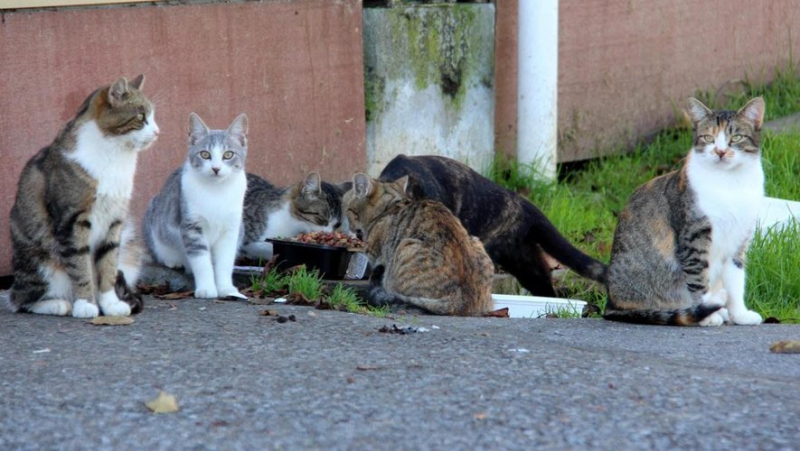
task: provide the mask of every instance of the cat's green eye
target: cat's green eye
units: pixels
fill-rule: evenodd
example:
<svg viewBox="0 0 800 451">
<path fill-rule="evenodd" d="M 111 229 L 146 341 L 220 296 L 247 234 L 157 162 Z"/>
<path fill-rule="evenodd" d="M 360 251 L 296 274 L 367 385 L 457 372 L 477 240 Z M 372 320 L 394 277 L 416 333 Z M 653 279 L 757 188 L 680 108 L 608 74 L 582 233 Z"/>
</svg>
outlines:
<svg viewBox="0 0 800 451">
<path fill-rule="evenodd" d="M 233 158 L 234 154 L 232 151 L 226 151 L 223 155 L 223 159 L 226 160 Z"/>
<path fill-rule="evenodd" d="M 146 115 L 144 113 L 140 113 L 137 117 L 138 120 L 143 121 L 145 120 Z"/>
<path fill-rule="evenodd" d="M 207 160 L 208 160 L 211 158 L 211 154 L 207 151 L 202 151 L 200 154 L 201 158 Z"/>
<path fill-rule="evenodd" d="M 743 140 L 744 137 L 742 135 L 736 134 L 737 135 L 733 135 L 730 142 L 733 143 L 737 143 Z"/>
<path fill-rule="evenodd" d="M 713 143 L 715 140 L 713 136 L 711 135 L 705 135 L 701 136 L 702 141 L 706 143 Z"/>
</svg>

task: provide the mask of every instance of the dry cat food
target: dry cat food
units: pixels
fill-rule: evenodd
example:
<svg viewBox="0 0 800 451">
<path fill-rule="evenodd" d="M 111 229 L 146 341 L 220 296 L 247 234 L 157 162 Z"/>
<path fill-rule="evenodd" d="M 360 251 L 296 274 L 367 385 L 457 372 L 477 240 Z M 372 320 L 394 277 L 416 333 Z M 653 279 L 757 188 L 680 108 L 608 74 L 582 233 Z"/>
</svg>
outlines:
<svg viewBox="0 0 800 451">
<path fill-rule="evenodd" d="M 356 238 L 341 232 L 317 232 L 302 233 L 291 239 L 293 241 L 311 244 L 352 248 L 359 248 L 364 247 L 364 242 Z"/>
</svg>

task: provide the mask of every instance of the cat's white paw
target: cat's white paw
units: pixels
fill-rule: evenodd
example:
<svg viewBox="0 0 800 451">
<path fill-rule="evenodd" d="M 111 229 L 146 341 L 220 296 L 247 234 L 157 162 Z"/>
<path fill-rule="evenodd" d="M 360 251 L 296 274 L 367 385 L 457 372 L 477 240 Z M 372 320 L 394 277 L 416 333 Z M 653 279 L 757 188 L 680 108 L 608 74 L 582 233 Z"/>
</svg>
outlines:
<svg viewBox="0 0 800 451">
<path fill-rule="evenodd" d="M 194 295 L 195 298 L 210 299 L 217 298 L 218 294 L 215 286 L 211 286 L 209 287 L 199 287 L 195 290 Z"/>
<path fill-rule="evenodd" d="M 53 299 L 49 300 L 45 300 L 37 302 L 27 308 L 31 313 L 47 315 L 66 316 L 70 314 L 72 309 L 72 305 L 69 301 L 62 299 Z"/>
<path fill-rule="evenodd" d="M 232 297 L 243 299 L 248 299 L 246 295 L 241 294 L 235 286 L 219 288 L 218 295 L 219 298 Z"/>
<path fill-rule="evenodd" d="M 724 319 L 722 315 L 717 311 L 707 317 L 699 322 L 698 324 L 703 327 L 713 327 L 720 326 L 724 323 Z"/>
<path fill-rule="evenodd" d="M 93 318 L 99 316 L 99 310 L 98 306 L 92 303 L 85 299 L 79 299 L 74 302 L 72 310 L 72 316 L 76 318 Z"/>
<path fill-rule="evenodd" d="M 99 302 L 100 307 L 104 315 L 109 316 L 129 316 L 131 312 L 130 306 L 126 303 L 119 300 L 119 299 L 114 289 L 107 292 L 102 294 L 101 294 Z"/>
<path fill-rule="evenodd" d="M 760 314 L 754 311 L 750 310 L 744 310 L 737 312 L 729 312 L 731 322 L 738 325 L 757 325 L 761 324 L 763 320 Z"/>
<path fill-rule="evenodd" d="M 127 303 L 120 301 L 116 303 L 112 304 L 107 304 L 102 307 L 103 314 L 107 316 L 129 316 L 131 313 L 131 308 Z"/>
</svg>

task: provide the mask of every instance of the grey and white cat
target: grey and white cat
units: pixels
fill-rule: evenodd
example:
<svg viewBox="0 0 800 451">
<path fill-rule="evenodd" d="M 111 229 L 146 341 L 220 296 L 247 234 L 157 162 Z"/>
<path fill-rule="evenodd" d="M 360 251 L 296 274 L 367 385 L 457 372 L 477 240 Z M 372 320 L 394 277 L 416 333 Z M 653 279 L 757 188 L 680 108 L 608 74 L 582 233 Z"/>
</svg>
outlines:
<svg viewBox="0 0 800 451">
<path fill-rule="evenodd" d="M 128 208 L 133 188 L 138 152 L 148 147 L 157 139 L 159 129 L 154 119 L 154 106 L 142 93 L 145 76 L 141 75 L 129 82 L 124 78 L 95 91 L 84 101 L 75 117 L 66 124 L 51 145 L 40 150 L 26 165 L 20 177 L 16 198 L 10 214 L 14 277 L 9 300 L 12 311 L 88 318 L 103 315 L 127 315 L 142 309 L 141 299 L 128 296 L 138 274 L 139 258 L 129 234 L 122 238 L 122 230 L 128 219 Z"/>
<path fill-rule="evenodd" d="M 343 227 L 342 198 L 345 188 L 322 181 L 318 173 L 312 171 L 302 181 L 284 188 L 277 188 L 267 181 L 254 174 L 247 174 L 247 191 L 244 203 L 244 235 L 240 255 L 250 258 L 268 260 L 273 256 L 272 244 L 264 241 L 266 238 L 292 237 L 302 233 L 317 231 L 329 232 Z"/>
<path fill-rule="evenodd" d="M 745 255 L 754 233 L 756 218 L 764 196 L 764 175 L 761 162 L 760 135 L 764 112 L 764 101 L 760 97 L 752 100 L 738 111 L 712 111 L 696 99 L 689 99 L 689 110 L 693 123 L 693 146 L 681 169 L 654 179 L 637 189 L 619 216 L 607 278 L 609 300 L 604 317 L 610 320 L 650 324 L 718 326 L 726 322 L 743 325 L 761 324 L 761 315 L 745 307 Z"/>
<path fill-rule="evenodd" d="M 239 115 L 226 130 L 209 130 L 197 114 L 190 113 L 188 156 L 185 164 L 170 175 L 160 193 L 150 200 L 144 219 L 145 242 L 155 261 L 168 267 L 182 267 L 193 274 L 195 285 L 195 298 L 233 297 L 246 298 L 233 286 L 232 275 L 234 262 L 239 244 L 243 202 L 247 185 L 245 169 L 248 124 L 246 114 Z"/>
</svg>

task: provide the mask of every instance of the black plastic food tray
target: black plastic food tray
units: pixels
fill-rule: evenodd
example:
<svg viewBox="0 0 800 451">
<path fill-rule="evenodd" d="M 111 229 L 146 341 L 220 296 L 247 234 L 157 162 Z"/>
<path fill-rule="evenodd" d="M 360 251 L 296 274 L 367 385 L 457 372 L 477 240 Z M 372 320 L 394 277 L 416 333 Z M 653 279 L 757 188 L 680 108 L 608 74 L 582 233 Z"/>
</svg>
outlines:
<svg viewBox="0 0 800 451">
<path fill-rule="evenodd" d="M 317 269 L 322 277 L 329 279 L 341 279 L 345 276 L 349 262 L 353 253 L 345 247 L 321 245 L 274 239 L 267 239 L 273 246 L 273 255 L 277 256 L 276 261 L 279 268 L 286 269 L 303 264 L 309 269 Z"/>
</svg>

